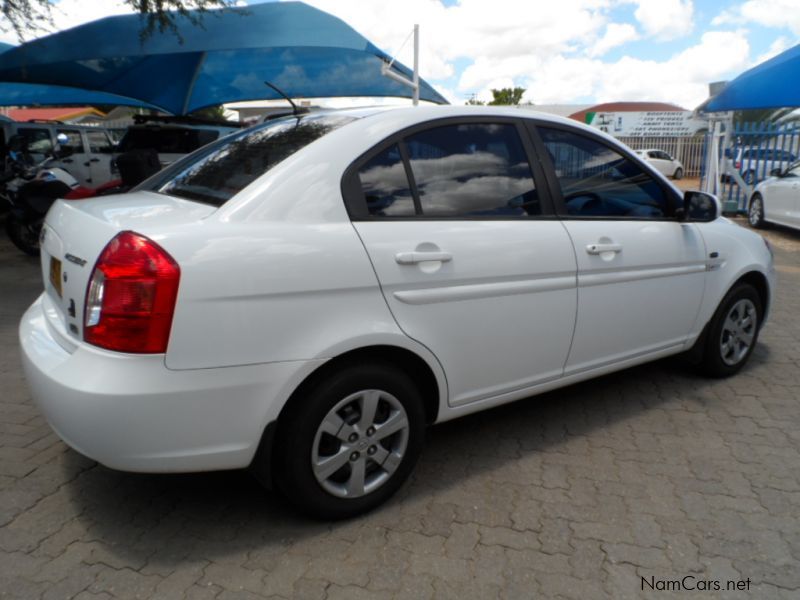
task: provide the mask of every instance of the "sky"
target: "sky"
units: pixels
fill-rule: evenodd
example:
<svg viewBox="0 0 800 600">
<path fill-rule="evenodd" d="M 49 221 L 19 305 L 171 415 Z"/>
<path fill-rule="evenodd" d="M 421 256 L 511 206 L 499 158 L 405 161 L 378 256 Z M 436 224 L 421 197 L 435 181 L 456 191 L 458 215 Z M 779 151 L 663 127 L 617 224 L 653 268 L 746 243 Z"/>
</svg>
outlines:
<svg viewBox="0 0 800 600">
<path fill-rule="evenodd" d="M 707 97 L 708 82 L 731 79 L 745 70 L 800 42 L 800 0 L 305 0 L 310 4 L 341 18 L 383 50 L 410 66 L 412 62 L 412 41 L 400 49 L 416 22 L 420 25 L 421 53 L 420 74 L 452 103 L 462 104 L 473 95 L 484 100 L 491 99 L 491 88 L 518 86 L 527 90 L 522 100 L 538 104 L 587 104 L 620 100 L 646 100 L 671 102 L 692 110 Z M 53 14 L 56 31 L 101 17 L 130 11 L 120 0 L 58 0 Z M 18 43 L 13 34 L 3 32 L 0 41 Z"/>
</svg>

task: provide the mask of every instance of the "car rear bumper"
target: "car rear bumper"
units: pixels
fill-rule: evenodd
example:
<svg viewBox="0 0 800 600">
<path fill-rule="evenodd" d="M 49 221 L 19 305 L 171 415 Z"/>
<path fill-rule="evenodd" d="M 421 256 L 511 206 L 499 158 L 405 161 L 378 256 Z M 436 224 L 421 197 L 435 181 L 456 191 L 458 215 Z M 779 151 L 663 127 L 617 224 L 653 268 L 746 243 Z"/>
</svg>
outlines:
<svg viewBox="0 0 800 600">
<path fill-rule="evenodd" d="M 122 470 L 148 472 L 181 472 L 241 468 L 250 464 L 267 423 L 276 419 L 285 401 L 302 379 L 323 361 L 292 361 L 211 369 L 171 370 L 166 367 L 163 355 L 135 355 L 110 352 L 84 344 L 69 343 L 65 332 L 58 329 L 45 314 L 41 296 L 23 316 L 19 330 L 24 371 L 35 401 L 56 433 L 69 445 L 81 453 L 109 467 Z"/>
</svg>

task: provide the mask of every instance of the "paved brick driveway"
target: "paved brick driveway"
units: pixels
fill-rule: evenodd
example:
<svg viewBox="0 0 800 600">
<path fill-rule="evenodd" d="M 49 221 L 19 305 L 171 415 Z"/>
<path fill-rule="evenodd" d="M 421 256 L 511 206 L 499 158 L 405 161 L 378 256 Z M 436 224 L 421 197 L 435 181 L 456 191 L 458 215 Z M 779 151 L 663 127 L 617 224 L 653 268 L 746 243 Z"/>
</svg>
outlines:
<svg viewBox="0 0 800 600">
<path fill-rule="evenodd" d="M 305 521 L 241 473 L 148 477 L 114 472 L 85 459 L 59 442 L 31 403 L 20 372 L 16 338 L 18 317 L 40 288 L 37 263 L 18 254 L 3 237 L 0 241 L 0 596 L 4 598 L 395 598 L 721 598 L 800 598 L 800 244 L 800 234 L 773 232 L 781 281 L 773 315 L 748 369 L 733 380 L 709 381 L 693 376 L 666 360 L 434 428 L 415 477 L 388 506 L 362 519 L 330 525 Z M 688 583 L 713 580 L 749 583 L 749 592 L 642 592 L 642 576 L 658 588 L 689 575 Z"/>
</svg>

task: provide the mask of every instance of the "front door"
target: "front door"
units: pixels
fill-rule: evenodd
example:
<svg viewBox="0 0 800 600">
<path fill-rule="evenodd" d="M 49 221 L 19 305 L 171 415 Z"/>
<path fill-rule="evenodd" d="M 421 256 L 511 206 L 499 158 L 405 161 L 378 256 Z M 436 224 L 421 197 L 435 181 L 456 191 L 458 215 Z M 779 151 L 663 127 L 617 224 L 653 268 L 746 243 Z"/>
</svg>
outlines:
<svg viewBox="0 0 800 600">
<path fill-rule="evenodd" d="M 59 167 L 65 170 L 77 180 L 79 184 L 84 186 L 91 185 L 91 173 L 88 165 L 85 164 L 87 160 L 87 152 L 84 146 L 83 138 L 79 129 L 57 128 L 56 135 L 64 134 L 67 138 L 67 142 L 60 145 L 62 152 L 66 151 L 64 157 L 56 160 L 51 164 L 55 167 Z"/>
<path fill-rule="evenodd" d="M 578 270 L 578 316 L 573 343 L 565 369 L 567 375 L 681 347 L 693 329 L 703 295 L 706 265 L 705 244 L 695 224 L 677 222 L 672 216 L 681 197 L 651 177 L 637 162 L 599 138 L 570 130 L 543 126 L 538 128 L 554 177 L 556 203 L 574 245 Z"/>
<path fill-rule="evenodd" d="M 552 217 L 539 177 L 534 180 L 523 131 L 515 121 L 485 122 L 470 120 L 429 126 L 379 146 L 353 170 L 356 193 L 348 205 L 361 204 L 361 215 L 353 221 L 374 266 L 386 301 L 402 331 L 433 351 L 445 370 L 452 406 L 523 389 L 561 376 L 571 340 L 576 312 L 575 261 L 572 246 L 563 225 Z"/>
</svg>

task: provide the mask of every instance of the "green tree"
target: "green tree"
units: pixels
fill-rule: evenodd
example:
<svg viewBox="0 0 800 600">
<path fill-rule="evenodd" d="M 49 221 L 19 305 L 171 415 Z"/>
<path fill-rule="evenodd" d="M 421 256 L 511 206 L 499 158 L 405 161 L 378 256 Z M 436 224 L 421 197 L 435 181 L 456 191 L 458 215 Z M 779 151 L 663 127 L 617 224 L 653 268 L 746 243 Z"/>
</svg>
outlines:
<svg viewBox="0 0 800 600">
<path fill-rule="evenodd" d="M 478 99 L 476 94 L 472 94 L 467 100 L 465 103 L 467 105 L 485 105 L 485 102 L 481 101 Z"/>
<path fill-rule="evenodd" d="M 488 103 L 490 105 L 519 105 L 523 95 L 527 89 L 519 87 L 515 87 L 511 88 L 492 89 L 491 91 L 493 95 L 493 100 Z"/>
<path fill-rule="evenodd" d="M 194 26 L 200 24 L 201 18 L 189 11 L 196 9 L 202 13 L 211 8 L 231 6 L 235 0 L 124 0 L 133 10 L 143 15 L 142 38 L 146 37 L 156 30 L 160 32 L 171 31 L 177 34 L 175 15 L 185 16 Z M 14 31 L 21 42 L 27 35 L 38 34 L 53 27 L 52 10 L 55 0 L 0 0 L 0 31 Z"/>
<path fill-rule="evenodd" d="M 225 110 L 221 104 L 217 106 L 212 106 L 197 110 L 189 114 L 189 116 L 201 119 L 216 121 L 226 121 Z"/>
</svg>

